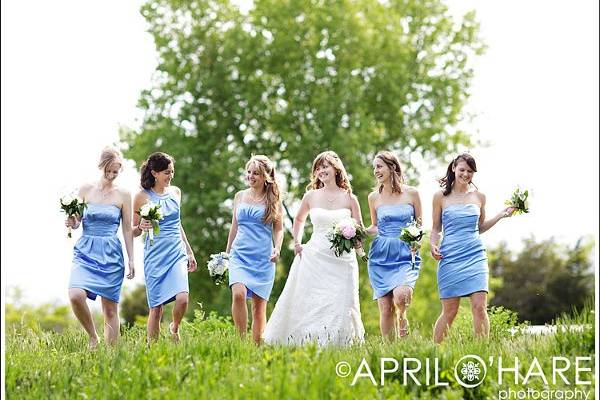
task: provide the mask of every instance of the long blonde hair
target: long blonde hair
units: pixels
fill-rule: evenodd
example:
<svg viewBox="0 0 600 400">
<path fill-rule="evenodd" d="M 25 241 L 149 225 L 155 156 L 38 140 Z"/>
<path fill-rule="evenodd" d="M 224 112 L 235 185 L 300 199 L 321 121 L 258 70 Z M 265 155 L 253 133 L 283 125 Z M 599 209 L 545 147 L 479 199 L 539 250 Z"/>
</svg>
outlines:
<svg viewBox="0 0 600 400">
<path fill-rule="evenodd" d="M 390 170 L 391 189 L 392 193 L 402 193 L 402 186 L 403 180 L 401 167 L 398 159 L 395 154 L 389 151 L 381 151 L 376 154 L 375 158 L 381 160 Z M 380 194 L 383 190 L 384 184 L 378 185 L 378 190 Z"/>
<path fill-rule="evenodd" d="M 346 190 L 349 194 L 353 193 L 346 170 L 339 156 L 333 151 L 325 151 L 316 156 L 312 164 L 311 173 L 310 177 L 311 181 L 306 187 L 306 191 L 322 188 L 325 185 L 317 178 L 316 171 L 319 166 L 325 162 L 327 162 L 334 168 L 335 172 L 336 185 L 341 188 Z"/>
<path fill-rule="evenodd" d="M 250 165 L 254 165 L 258 170 L 265 180 L 266 204 L 266 208 L 263 220 L 265 224 L 279 221 L 281 217 L 279 205 L 281 195 L 278 183 L 277 182 L 275 174 L 275 169 L 272 161 L 267 157 L 263 155 L 253 155 L 246 164 L 246 169 L 248 169 Z"/>
</svg>

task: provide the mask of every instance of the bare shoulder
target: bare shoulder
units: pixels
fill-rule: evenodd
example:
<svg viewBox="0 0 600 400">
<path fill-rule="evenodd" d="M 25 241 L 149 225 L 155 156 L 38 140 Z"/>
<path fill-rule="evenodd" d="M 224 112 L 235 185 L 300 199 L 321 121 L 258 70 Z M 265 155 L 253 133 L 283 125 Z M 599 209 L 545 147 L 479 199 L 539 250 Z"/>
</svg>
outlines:
<svg viewBox="0 0 600 400">
<path fill-rule="evenodd" d="M 375 201 L 380 198 L 380 193 L 377 191 L 372 191 L 368 196 L 368 201 L 371 203 Z"/>
<path fill-rule="evenodd" d="M 406 193 L 410 195 L 418 195 L 419 193 L 416 187 L 407 185 L 404 185 L 403 188 Z"/>
<path fill-rule="evenodd" d="M 144 190 L 140 190 L 135 194 L 134 201 L 139 202 L 143 202 L 149 199 L 149 194 Z"/>
<path fill-rule="evenodd" d="M 245 189 L 237 192 L 236 193 L 234 196 L 234 201 L 235 203 L 239 202 L 242 198 L 245 191 Z"/>
<path fill-rule="evenodd" d="M 79 188 L 79 195 L 83 196 L 87 195 L 94 186 L 94 184 L 90 183 L 83 183 Z"/>
<path fill-rule="evenodd" d="M 116 189 L 118 190 L 117 191 L 120 196 L 125 199 L 130 199 L 131 197 L 131 192 L 124 188 L 120 187 Z"/>
<path fill-rule="evenodd" d="M 433 197 L 434 201 L 441 201 L 441 198 L 442 200 L 444 196 L 443 192 L 444 194 L 443 190 L 439 190 L 435 192 Z"/>
<path fill-rule="evenodd" d="M 306 191 L 303 196 L 303 200 L 305 199 L 308 201 L 314 197 L 318 189 L 311 189 L 307 191 Z"/>
<path fill-rule="evenodd" d="M 484 204 L 486 200 L 486 195 L 479 191 L 476 191 L 474 192 L 478 199 L 482 204 Z"/>
<path fill-rule="evenodd" d="M 179 187 L 171 185 L 170 188 L 171 191 L 172 189 L 172 192 L 179 196 L 181 196 L 181 189 Z"/>
</svg>

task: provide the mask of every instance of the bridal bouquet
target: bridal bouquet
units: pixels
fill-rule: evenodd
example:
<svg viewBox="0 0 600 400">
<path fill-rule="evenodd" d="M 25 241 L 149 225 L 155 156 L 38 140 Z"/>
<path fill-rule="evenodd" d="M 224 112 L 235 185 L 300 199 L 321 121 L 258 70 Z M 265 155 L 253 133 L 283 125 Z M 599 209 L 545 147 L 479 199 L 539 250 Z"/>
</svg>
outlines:
<svg viewBox="0 0 600 400">
<path fill-rule="evenodd" d="M 144 219 L 149 220 L 152 224 L 152 229 L 143 232 L 142 239 L 145 243 L 146 239 L 147 234 L 150 239 L 150 245 L 152 246 L 154 243 L 154 236 L 158 235 L 160 231 L 159 220 L 164 219 L 160 210 L 161 206 L 152 202 L 148 202 L 140 207 L 141 208 L 135 212 Z"/>
<path fill-rule="evenodd" d="M 225 252 L 210 255 L 210 259 L 207 264 L 208 271 L 213 280 L 215 285 L 219 285 L 227 281 L 227 273 L 229 266 L 229 255 Z"/>
<path fill-rule="evenodd" d="M 424 236 L 424 232 L 421 227 L 421 224 L 417 221 L 413 219 L 402 230 L 400 234 L 400 238 L 403 242 L 407 243 L 410 248 L 411 252 L 411 265 L 413 270 L 415 267 L 415 262 L 416 254 L 419 250 L 421 246 L 421 240 Z"/>
<path fill-rule="evenodd" d="M 79 197 L 68 194 L 60 197 L 60 203 L 61 211 L 65 212 L 68 217 L 72 217 L 81 218 L 83 215 L 83 211 L 88 205 L 84 202 Z M 70 238 L 72 237 L 72 230 L 69 226 L 67 237 Z"/>
<path fill-rule="evenodd" d="M 529 192 L 528 190 L 521 191 L 518 187 L 513 193 L 510 200 L 505 200 L 505 204 L 516 209 L 514 213 L 515 214 L 529 213 L 529 204 L 528 200 Z"/>
<path fill-rule="evenodd" d="M 340 221 L 331 228 L 327 233 L 327 237 L 332 244 L 330 248 L 334 250 L 335 256 L 340 257 L 344 251 L 350 253 L 353 248 L 356 248 L 356 253 L 364 261 L 368 260 L 362 245 L 362 244 L 367 235 L 363 227 L 355 220 L 351 218 L 347 218 Z"/>
</svg>

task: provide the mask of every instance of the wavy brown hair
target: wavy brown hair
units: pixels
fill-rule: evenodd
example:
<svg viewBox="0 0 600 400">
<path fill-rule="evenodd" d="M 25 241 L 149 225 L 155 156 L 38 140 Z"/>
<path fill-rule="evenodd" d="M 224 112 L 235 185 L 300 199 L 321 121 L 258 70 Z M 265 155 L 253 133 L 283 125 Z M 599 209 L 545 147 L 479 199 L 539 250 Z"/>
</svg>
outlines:
<svg viewBox="0 0 600 400">
<path fill-rule="evenodd" d="M 402 171 L 399 161 L 395 154 L 389 151 L 381 151 L 376 154 L 375 158 L 380 160 L 390 169 L 390 173 L 391 187 L 392 193 L 402 193 L 402 186 L 403 182 Z M 378 192 L 381 193 L 384 187 L 383 183 L 378 186 Z"/>
<path fill-rule="evenodd" d="M 312 181 L 306 186 L 306 191 L 322 188 L 324 185 L 318 178 L 316 174 L 316 169 L 325 162 L 329 163 L 334 168 L 335 172 L 336 185 L 349 193 L 347 194 L 352 194 L 352 190 L 346 170 L 339 156 L 333 151 L 325 151 L 316 156 L 312 164 L 310 179 Z"/>
<path fill-rule="evenodd" d="M 276 179 L 274 166 L 272 161 L 267 157 L 263 155 L 253 155 L 246 164 L 246 171 L 252 164 L 256 167 L 265 180 L 266 204 L 266 210 L 262 221 L 266 224 L 272 222 L 277 222 L 281 219 L 279 204 L 281 196 L 279 186 Z"/>
<path fill-rule="evenodd" d="M 140 174 L 140 180 L 141 186 L 145 189 L 150 190 L 155 184 L 155 179 L 151 172 L 152 171 L 159 172 L 163 171 L 167 169 L 171 163 L 176 163 L 173 157 L 165 153 L 161 152 L 155 152 L 150 155 L 147 160 L 142 163 Z"/>
<path fill-rule="evenodd" d="M 475 160 L 470 154 L 466 153 L 462 153 L 452 160 L 449 164 L 446 173 L 444 177 L 438 180 L 440 187 L 444 188 L 443 195 L 447 196 L 451 193 L 453 184 L 455 180 L 455 174 L 452 170 L 461 160 L 465 161 L 470 168 L 475 172 L 477 172 L 477 169 Z M 470 182 L 476 189 L 477 187 L 474 183 Z"/>
</svg>

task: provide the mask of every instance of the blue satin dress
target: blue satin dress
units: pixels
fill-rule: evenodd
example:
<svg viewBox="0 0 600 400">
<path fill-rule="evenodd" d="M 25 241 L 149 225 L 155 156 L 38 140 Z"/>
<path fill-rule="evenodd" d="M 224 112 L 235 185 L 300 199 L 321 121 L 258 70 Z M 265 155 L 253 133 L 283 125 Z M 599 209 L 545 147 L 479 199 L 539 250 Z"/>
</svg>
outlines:
<svg viewBox="0 0 600 400">
<path fill-rule="evenodd" d="M 269 261 L 273 250 L 272 235 L 272 223 L 266 224 L 262 221 L 265 211 L 265 204 L 252 204 L 241 202 L 237 207 L 237 215 L 238 230 L 230 252 L 229 269 L 229 284 L 230 288 L 234 283 L 243 283 L 247 289 L 247 298 L 251 298 L 253 293 L 263 299 L 268 300 L 273 286 L 275 274 L 275 264 Z"/>
<path fill-rule="evenodd" d="M 74 247 L 73 265 L 70 278 L 69 288 L 77 288 L 84 289 L 87 293 L 87 297 L 94 301 L 98 295 L 113 302 L 119 303 L 121 287 L 124 276 L 124 260 L 122 246 L 117 234 L 121 218 L 121 209 L 115 205 L 89 203 L 84 212 L 82 221 L 83 233 Z"/>
<path fill-rule="evenodd" d="M 177 294 L 183 292 L 189 293 L 187 262 L 187 257 L 180 229 L 180 205 L 176 197 L 170 193 L 158 194 L 151 190 L 144 190 L 150 197 L 150 201 L 160 205 L 163 219 L 159 221 L 160 233 L 154 236 L 154 244 L 150 246 L 150 240 L 148 235 L 144 245 L 144 270 L 148 303 L 150 307 L 157 307 L 175 300 Z"/>
<path fill-rule="evenodd" d="M 440 249 L 443 258 L 438 263 L 438 287 L 440 299 L 444 299 L 468 296 L 473 293 L 483 291 L 488 292 L 488 268 L 486 250 L 480 239 L 478 225 L 480 214 L 480 206 L 476 204 L 451 204 L 442 210 L 443 237 Z"/>
<path fill-rule="evenodd" d="M 421 257 L 416 253 L 414 269 L 412 265 L 411 251 L 408 244 L 399 239 L 401 230 L 414 219 L 414 209 L 412 204 L 403 203 L 399 204 L 381 205 L 376 209 L 377 217 L 378 234 L 372 243 L 369 251 L 368 270 L 370 281 L 374 292 L 373 299 L 381 298 L 399 286 L 404 285 L 414 288 L 419 275 Z"/>
</svg>

